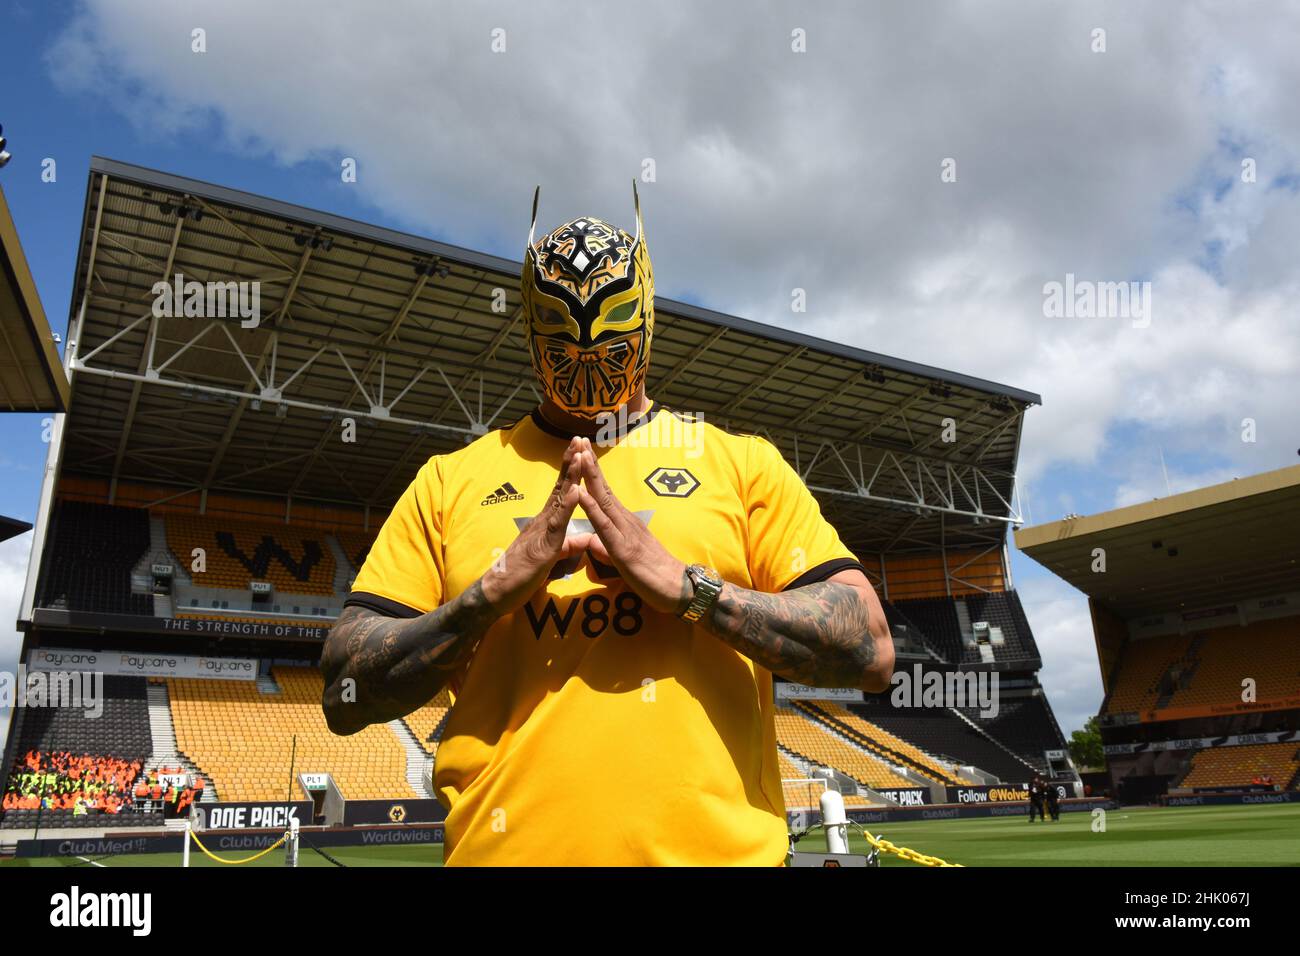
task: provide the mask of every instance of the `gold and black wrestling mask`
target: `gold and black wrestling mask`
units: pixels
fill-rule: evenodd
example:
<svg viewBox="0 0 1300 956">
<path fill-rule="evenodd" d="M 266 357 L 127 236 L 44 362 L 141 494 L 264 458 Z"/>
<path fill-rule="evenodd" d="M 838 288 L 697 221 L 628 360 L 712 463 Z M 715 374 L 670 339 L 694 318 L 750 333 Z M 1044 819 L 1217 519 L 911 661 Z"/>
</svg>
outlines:
<svg viewBox="0 0 1300 956">
<path fill-rule="evenodd" d="M 546 397 L 566 413 L 593 420 L 603 413 L 613 412 L 633 398 L 646 377 L 653 329 L 654 286 L 651 265 L 645 243 L 635 182 L 633 186 L 637 233 L 635 237 L 600 219 L 584 216 L 565 223 L 534 243 L 539 190 L 534 194 L 533 215 L 521 280 L 523 312 L 532 363 Z"/>
</svg>

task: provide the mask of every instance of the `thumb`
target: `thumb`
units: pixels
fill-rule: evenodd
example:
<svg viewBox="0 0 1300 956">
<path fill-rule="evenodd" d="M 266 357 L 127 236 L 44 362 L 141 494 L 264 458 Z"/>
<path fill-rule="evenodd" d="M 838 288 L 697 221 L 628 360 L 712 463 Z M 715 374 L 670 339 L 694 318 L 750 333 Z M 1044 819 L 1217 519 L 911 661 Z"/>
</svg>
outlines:
<svg viewBox="0 0 1300 956">
<path fill-rule="evenodd" d="M 587 549 L 599 560 L 603 563 L 609 565 L 613 565 L 614 563 L 602 539 L 596 534 L 591 534 Z"/>
<path fill-rule="evenodd" d="M 595 535 L 588 533 L 581 533 L 567 536 L 562 544 L 559 557 L 561 559 L 569 558 L 586 551 Z"/>
</svg>

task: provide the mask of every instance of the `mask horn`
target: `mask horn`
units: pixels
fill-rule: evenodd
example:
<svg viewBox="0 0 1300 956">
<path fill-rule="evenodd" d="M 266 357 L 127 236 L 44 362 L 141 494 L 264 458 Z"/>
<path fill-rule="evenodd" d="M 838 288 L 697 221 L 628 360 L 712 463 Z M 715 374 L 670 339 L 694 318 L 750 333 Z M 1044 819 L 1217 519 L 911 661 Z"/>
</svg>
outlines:
<svg viewBox="0 0 1300 956">
<path fill-rule="evenodd" d="M 636 180 L 634 177 L 633 182 L 633 188 L 635 215 L 637 228 L 636 241 L 638 243 L 642 240 L 643 232 L 641 212 L 639 202 L 639 193 L 638 193 Z"/>
<path fill-rule="evenodd" d="M 526 252 L 531 255 L 533 250 L 534 242 L 535 228 L 539 203 L 540 189 L 540 184 L 535 189 L 535 191 L 532 208 L 532 215 L 529 235 L 528 238 Z"/>
</svg>

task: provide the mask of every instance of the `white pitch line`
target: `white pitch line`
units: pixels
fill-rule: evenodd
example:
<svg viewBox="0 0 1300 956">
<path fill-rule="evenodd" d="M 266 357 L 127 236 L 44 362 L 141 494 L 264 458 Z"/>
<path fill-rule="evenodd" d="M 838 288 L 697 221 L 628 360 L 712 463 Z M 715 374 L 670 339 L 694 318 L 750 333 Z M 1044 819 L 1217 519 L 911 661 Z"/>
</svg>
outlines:
<svg viewBox="0 0 1300 956">
<path fill-rule="evenodd" d="M 83 856 L 78 857 L 78 859 L 84 862 L 97 867 L 105 868 L 105 865 L 101 863 L 87 858 Z"/>
</svg>

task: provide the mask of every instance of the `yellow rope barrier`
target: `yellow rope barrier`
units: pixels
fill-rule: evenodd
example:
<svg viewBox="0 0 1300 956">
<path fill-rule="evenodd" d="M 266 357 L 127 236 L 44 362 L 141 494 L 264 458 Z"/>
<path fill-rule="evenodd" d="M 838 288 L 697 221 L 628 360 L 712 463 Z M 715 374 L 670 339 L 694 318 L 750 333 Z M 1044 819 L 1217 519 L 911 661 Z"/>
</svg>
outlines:
<svg viewBox="0 0 1300 956">
<path fill-rule="evenodd" d="M 939 858 L 922 854 L 914 850 L 904 847 L 900 847 L 887 840 L 873 836 L 865 830 L 861 830 L 864 837 L 871 846 L 879 851 L 892 853 L 904 859 L 924 866 L 935 867 L 962 867 L 962 864 L 949 863 Z"/>
<path fill-rule="evenodd" d="M 207 849 L 192 830 L 188 833 L 204 854 L 216 861 L 223 864 L 238 865 L 251 862 L 271 852 L 285 843 L 289 835 L 288 832 L 266 849 L 244 859 L 236 860 L 225 859 L 216 855 Z"/>
</svg>

